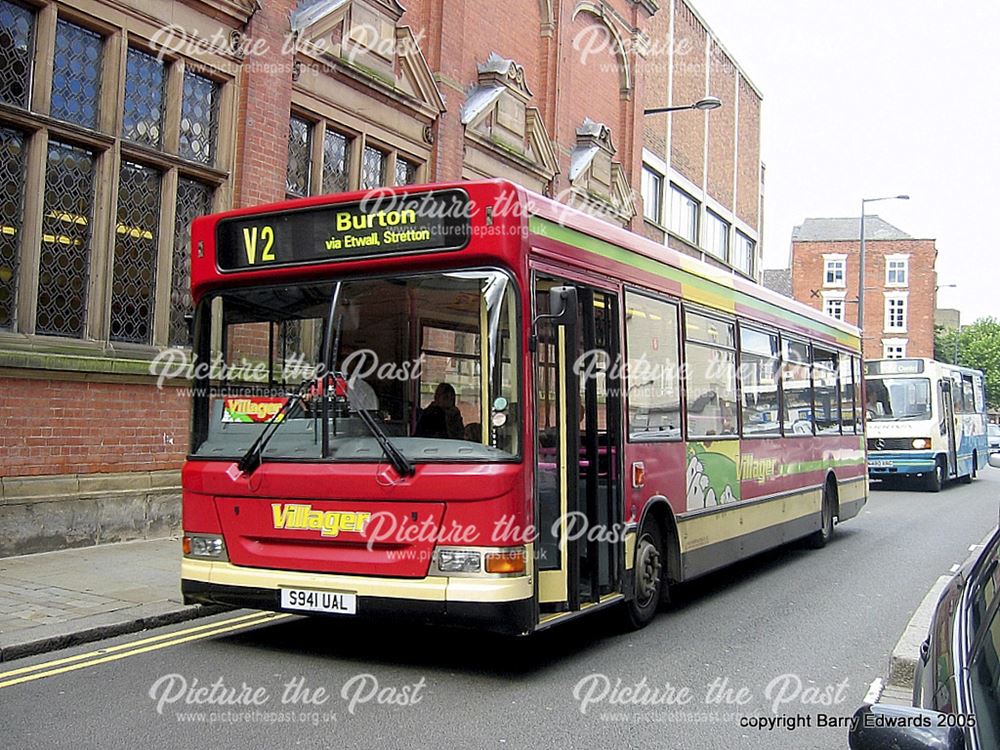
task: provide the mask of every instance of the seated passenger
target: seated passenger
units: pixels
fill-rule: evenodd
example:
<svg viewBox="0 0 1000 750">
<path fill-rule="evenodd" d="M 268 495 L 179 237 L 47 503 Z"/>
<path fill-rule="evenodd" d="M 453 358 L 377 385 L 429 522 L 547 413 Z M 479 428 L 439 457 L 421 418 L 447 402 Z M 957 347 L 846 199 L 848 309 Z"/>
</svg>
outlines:
<svg viewBox="0 0 1000 750">
<path fill-rule="evenodd" d="M 463 440 L 466 433 L 462 416 L 456 405 L 456 394 L 453 386 L 447 383 L 440 383 L 436 388 L 433 401 L 422 413 L 416 425 L 415 436 L 420 437 L 441 438 Z"/>
</svg>

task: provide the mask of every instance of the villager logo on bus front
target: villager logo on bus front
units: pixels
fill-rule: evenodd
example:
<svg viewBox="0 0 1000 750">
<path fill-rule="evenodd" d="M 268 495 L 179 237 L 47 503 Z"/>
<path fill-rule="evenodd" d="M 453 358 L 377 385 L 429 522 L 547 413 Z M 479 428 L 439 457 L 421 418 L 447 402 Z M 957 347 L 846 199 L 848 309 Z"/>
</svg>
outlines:
<svg viewBox="0 0 1000 750">
<path fill-rule="evenodd" d="M 271 504 L 273 527 L 279 530 L 315 530 L 325 537 L 336 537 L 342 532 L 350 532 L 363 533 L 372 516 L 370 512 L 347 511 L 326 511 L 315 509 L 309 504 L 299 503 Z"/>
<path fill-rule="evenodd" d="M 262 423 L 270 421 L 281 409 L 287 399 L 279 397 L 230 397 L 224 399 L 224 406 L 222 416 L 222 423 Z M 282 420 L 281 415 L 277 421 Z"/>
</svg>

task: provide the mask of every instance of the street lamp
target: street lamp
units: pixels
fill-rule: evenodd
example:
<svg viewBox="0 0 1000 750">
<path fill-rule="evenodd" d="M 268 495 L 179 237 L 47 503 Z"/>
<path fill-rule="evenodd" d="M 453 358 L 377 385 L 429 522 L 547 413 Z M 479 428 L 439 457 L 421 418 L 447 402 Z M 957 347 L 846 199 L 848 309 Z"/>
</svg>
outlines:
<svg viewBox="0 0 1000 750">
<path fill-rule="evenodd" d="M 715 96 L 707 96 L 691 104 L 649 108 L 643 110 L 643 115 L 649 115 L 688 110 L 697 110 L 708 111 L 716 109 L 722 106 L 722 100 Z"/>
<path fill-rule="evenodd" d="M 861 331 L 862 352 L 864 348 L 864 318 L 865 304 L 864 306 L 866 249 L 865 238 L 865 207 L 867 203 L 889 200 L 909 200 L 908 194 L 875 198 L 863 198 L 860 223 L 860 255 L 858 307 L 858 326 Z"/>
</svg>

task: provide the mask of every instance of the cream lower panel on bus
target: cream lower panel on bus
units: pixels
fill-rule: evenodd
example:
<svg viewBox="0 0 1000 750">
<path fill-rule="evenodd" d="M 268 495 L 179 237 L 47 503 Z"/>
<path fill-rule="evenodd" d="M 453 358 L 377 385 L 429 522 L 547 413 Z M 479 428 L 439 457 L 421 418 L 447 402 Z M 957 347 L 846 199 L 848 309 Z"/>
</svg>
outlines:
<svg viewBox="0 0 1000 750">
<path fill-rule="evenodd" d="M 505 602 L 527 599 L 533 595 L 533 584 L 530 576 L 484 578 L 458 577 L 429 577 L 421 579 L 397 579 L 341 575 L 242 567 L 229 563 L 204 561 L 184 558 L 182 562 L 181 579 L 225 586 L 234 586 L 260 589 L 301 588 L 357 594 L 362 597 L 392 598 L 431 601 Z"/>
<path fill-rule="evenodd" d="M 792 494 L 784 494 L 773 499 L 740 504 L 730 509 L 705 512 L 677 519 L 683 574 L 685 580 L 707 573 L 741 559 L 805 536 L 821 527 L 822 485 Z"/>
</svg>

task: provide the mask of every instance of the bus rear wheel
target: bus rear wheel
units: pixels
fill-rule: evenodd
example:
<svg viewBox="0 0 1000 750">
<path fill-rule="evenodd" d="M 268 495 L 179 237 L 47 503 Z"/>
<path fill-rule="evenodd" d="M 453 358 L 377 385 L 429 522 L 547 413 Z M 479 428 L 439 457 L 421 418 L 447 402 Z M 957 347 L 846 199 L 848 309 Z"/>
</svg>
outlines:
<svg viewBox="0 0 1000 750">
<path fill-rule="evenodd" d="M 835 502 L 834 497 L 835 490 L 833 489 L 832 482 L 828 481 L 824 486 L 821 511 L 822 521 L 821 528 L 807 538 L 807 543 L 810 548 L 815 549 L 819 549 L 825 547 L 833 535 L 834 529 Z"/>
<path fill-rule="evenodd" d="M 977 456 L 974 451 L 972 458 L 972 462 L 969 474 L 965 475 L 961 478 L 962 483 L 966 484 L 970 484 L 975 479 L 977 472 Z"/>
<path fill-rule="evenodd" d="M 663 563 L 664 559 L 662 534 L 658 522 L 649 518 L 644 524 L 636 544 L 633 572 L 633 595 L 625 605 L 623 626 L 628 630 L 637 630 L 646 626 L 654 618 L 663 593 L 664 581 Z"/>
</svg>

